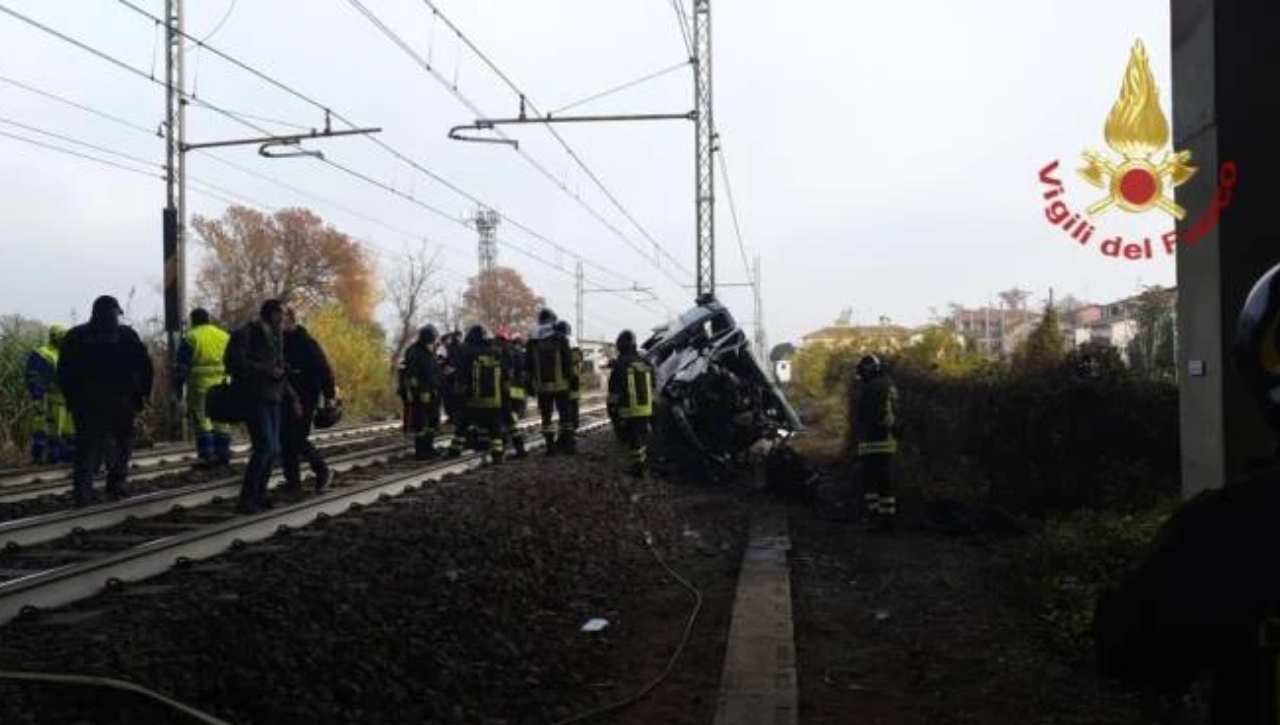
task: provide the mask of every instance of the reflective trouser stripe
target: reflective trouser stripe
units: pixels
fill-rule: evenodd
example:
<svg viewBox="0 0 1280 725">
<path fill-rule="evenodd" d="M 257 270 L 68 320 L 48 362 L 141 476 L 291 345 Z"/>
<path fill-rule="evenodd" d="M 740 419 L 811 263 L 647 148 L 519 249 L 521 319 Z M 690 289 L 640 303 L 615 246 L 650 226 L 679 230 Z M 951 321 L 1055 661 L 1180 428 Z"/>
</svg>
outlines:
<svg viewBox="0 0 1280 725">
<path fill-rule="evenodd" d="M 219 379 L 190 380 L 187 387 L 188 403 L 188 414 L 195 434 L 208 433 L 229 433 L 231 429 L 229 425 L 215 422 L 207 416 L 205 409 L 208 391 L 221 380 Z"/>
<path fill-rule="evenodd" d="M 883 441 L 860 442 L 857 449 L 858 455 L 881 453 L 896 453 L 897 449 L 897 442 L 893 440 Z"/>
<path fill-rule="evenodd" d="M 867 493 L 863 495 L 867 510 L 874 513 L 878 513 L 881 509 L 881 499 L 879 495 L 875 493 Z"/>
<path fill-rule="evenodd" d="M 879 513 L 887 515 L 892 515 L 896 514 L 896 497 L 892 496 L 888 496 L 880 498 L 879 509 Z"/>
</svg>

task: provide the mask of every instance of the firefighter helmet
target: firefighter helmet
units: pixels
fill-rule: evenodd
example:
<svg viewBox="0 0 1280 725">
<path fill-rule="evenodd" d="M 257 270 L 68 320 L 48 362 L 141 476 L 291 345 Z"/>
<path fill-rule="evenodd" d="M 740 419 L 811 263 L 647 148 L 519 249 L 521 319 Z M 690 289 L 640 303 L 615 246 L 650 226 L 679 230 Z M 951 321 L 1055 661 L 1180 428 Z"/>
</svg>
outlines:
<svg viewBox="0 0 1280 725">
<path fill-rule="evenodd" d="M 619 353 L 635 353 L 637 344 L 634 333 L 630 330 L 623 330 L 618 336 L 616 340 L 615 345 Z"/>
<path fill-rule="evenodd" d="M 538 314 L 537 320 L 539 324 L 553 324 L 557 319 L 555 312 L 549 308 L 542 308 Z"/>
<path fill-rule="evenodd" d="M 438 333 L 436 327 L 431 324 L 427 324 L 418 330 L 418 336 L 421 341 L 428 345 L 434 343 L 438 337 Z"/>
<path fill-rule="evenodd" d="M 856 369 L 857 375 L 864 380 L 868 380 L 880 374 L 883 370 L 883 363 L 875 354 L 867 354 L 861 358 L 857 364 Z"/>
<path fill-rule="evenodd" d="M 467 332 L 464 338 L 464 344 L 471 345 L 478 345 L 483 343 L 486 337 L 486 332 L 484 326 L 476 324 L 470 327 Z"/>
<path fill-rule="evenodd" d="M 1280 265 L 1275 265 L 1261 276 L 1250 291 L 1238 316 L 1233 350 L 1236 367 L 1248 388 L 1258 402 L 1269 425 L 1280 430 Z"/>
<path fill-rule="evenodd" d="M 567 337 L 571 335 L 572 328 L 568 322 L 563 320 L 557 320 L 553 326 L 553 330 L 557 333 Z"/>
</svg>

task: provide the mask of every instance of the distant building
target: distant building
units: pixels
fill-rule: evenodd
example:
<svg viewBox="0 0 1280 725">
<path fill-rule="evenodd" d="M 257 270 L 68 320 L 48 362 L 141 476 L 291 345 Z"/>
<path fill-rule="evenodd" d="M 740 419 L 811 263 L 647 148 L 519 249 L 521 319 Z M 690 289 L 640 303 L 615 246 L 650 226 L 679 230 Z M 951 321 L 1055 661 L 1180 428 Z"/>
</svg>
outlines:
<svg viewBox="0 0 1280 725">
<path fill-rule="evenodd" d="M 835 324 L 804 335 L 801 339 L 801 347 L 821 346 L 834 347 L 856 346 L 860 349 L 883 353 L 896 352 L 906 345 L 913 331 L 903 326 L 889 324 L 875 325 L 847 325 Z"/>
<path fill-rule="evenodd" d="M 988 306 L 974 309 L 958 309 L 952 314 L 951 321 L 957 333 L 973 344 L 975 350 L 982 354 L 994 357 L 1009 354 L 1020 340 L 1024 338 L 1039 320 L 1040 314 L 1023 309 L 992 308 Z"/>
</svg>

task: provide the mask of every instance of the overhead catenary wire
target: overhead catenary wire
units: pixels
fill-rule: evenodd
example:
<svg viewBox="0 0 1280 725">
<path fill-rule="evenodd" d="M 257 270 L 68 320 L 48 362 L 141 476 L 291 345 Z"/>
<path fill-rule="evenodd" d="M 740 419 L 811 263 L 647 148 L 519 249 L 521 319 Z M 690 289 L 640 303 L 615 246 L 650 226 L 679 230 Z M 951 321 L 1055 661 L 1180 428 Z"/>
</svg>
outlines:
<svg viewBox="0 0 1280 725">
<path fill-rule="evenodd" d="M 78 48 L 120 69 L 158 85 L 164 85 L 151 75 L 111 55 L 75 38 L 14 10 L 4 5 L 0 5 L 1 12 Z M 3 134 L 20 141 L 121 169 L 150 176 L 154 174 L 86 154 L 82 154 L 74 151 L 11 134 Z M 185 98 L 194 104 L 208 108 L 238 123 L 244 124 L 268 134 L 269 132 L 227 110 L 204 99 L 186 95 Z M 206 48 L 222 57 L 227 58 L 237 65 L 283 89 L 295 95 L 301 95 L 296 91 L 221 52 L 206 46 Z M 508 246 L 523 254 L 567 275 L 572 274 L 560 266 L 543 259 L 537 255 L 503 242 Z M 568 252 L 576 259 L 581 259 L 586 263 L 598 267 L 603 266 L 584 259 L 579 254 Z M 121 1 L 142 14 L 157 20 L 133 4 Z M 648 304 L 642 300 L 627 300 L 648 310 Z M 379 143 L 400 157 L 407 159 L 384 143 Z M 128 123 L 140 132 L 144 128 L 139 124 Z M 310 99 L 306 100 L 320 108 L 326 108 Z M 354 127 L 349 120 L 341 119 L 342 122 Z M 615 273 L 621 279 L 631 279 L 622 275 Z M 415 165 L 421 170 L 425 171 L 425 167 Z M 111 114 L 97 113 L 106 117 Z M 55 99 L 66 102 L 64 98 Z M 454 220 L 464 225 L 460 220 Z M 446 218 L 453 218 L 446 214 Z"/>
<path fill-rule="evenodd" d="M 595 173 L 552 125 L 546 123 L 545 128 L 561 146 L 570 157 L 623 216 L 635 226 L 653 245 L 656 251 L 666 256 L 676 267 L 688 276 L 692 274 L 642 226 L 605 185 Z M 523 100 L 534 115 L 541 113 L 529 95 L 516 84 L 445 15 L 432 0 L 422 0 L 467 47 L 506 84 L 509 89 Z M 348 0 L 358 4 L 360 0 Z"/>
<path fill-rule="evenodd" d="M 102 111 L 69 99 L 62 96 L 45 91 L 7 76 L 0 75 L 0 81 L 43 97 L 92 114 L 121 125 L 151 136 L 163 135 L 157 129 L 152 129 L 107 112 Z"/>
<path fill-rule="evenodd" d="M 164 180 L 164 176 L 158 172 L 140 169 L 106 159 L 101 158 L 37 140 L 0 130 L 0 137 L 4 137 L 71 156 L 95 162 L 133 173 Z"/>
<path fill-rule="evenodd" d="M 745 274 L 754 290 L 755 284 L 752 267 L 749 263 L 736 206 L 734 199 L 722 144 L 717 153 L 722 178 L 728 200 L 738 246 Z"/>
<path fill-rule="evenodd" d="M 676 277 L 656 258 L 652 258 L 633 241 L 577 194 L 570 189 L 566 183 L 525 151 L 517 148 L 516 152 L 537 171 L 568 195 L 592 216 L 644 259 L 654 264 L 657 269 L 679 286 L 684 282 Z M 396 31 L 385 24 L 359 0 L 347 0 L 351 5 L 364 15 L 374 25 L 448 90 L 470 111 L 480 117 L 486 115 L 479 107 L 441 75 L 437 69 L 411 47 Z M 649 239 L 656 255 L 665 255 L 675 268 L 690 276 L 690 272 L 643 228 L 553 127 L 547 124 L 547 129 L 611 203 Z M 449 28 L 469 48 L 514 91 L 524 97 L 530 110 L 538 114 L 536 107 L 502 71 L 498 68 L 429 0 L 423 1 Z M 500 130 L 494 130 L 498 136 L 505 139 L 510 138 Z"/>
<path fill-rule="evenodd" d="M 684 7 L 683 0 L 670 0 L 671 4 L 676 16 L 679 28 L 684 45 L 690 59 L 695 56 L 693 45 L 691 32 L 689 26 L 688 15 Z"/>
<path fill-rule="evenodd" d="M 474 203 L 493 209 L 506 221 L 562 252 L 571 255 L 598 270 L 628 281 L 636 281 L 632 277 L 610 269 L 554 242 L 543 235 L 537 233 L 497 209 L 495 205 L 487 203 L 448 180 L 418 163 L 375 136 L 366 136 L 369 140 L 405 163 Z M 180 29 L 174 29 L 179 35 L 195 42 L 199 46 L 236 67 L 310 105 L 331 115 L 335 119 L 352 128 L 357 128 L 356 124 L 347 117 L 308 95 L 217 48 L 208 45 Z M 163 23 L 162 19 L 128 0 L 116 0 L 117 2 L 151 21 Z M 136 69 L 128 68 L 137 73 Z"/>
<path fill-rule="evenodd" d="M 594 94 L 549 112 L 548 116 L 556 116 L 566 111 L 634 87 L 688 67 L 691 61 L 683 61 L 624 83 Z"/>
<path fill-rule="evenodd" d="M 152 166 L 158 169 L 164 168 L 160 162 L 147 159 L 131 154 L 110 149 L 65 135 L 43 129 L 0 116 L 0 123 L 18 128 L 28 132 L 37 134 L 62 141 L 110 155 L 115 156 L 147 166 Z"/>
</svg>

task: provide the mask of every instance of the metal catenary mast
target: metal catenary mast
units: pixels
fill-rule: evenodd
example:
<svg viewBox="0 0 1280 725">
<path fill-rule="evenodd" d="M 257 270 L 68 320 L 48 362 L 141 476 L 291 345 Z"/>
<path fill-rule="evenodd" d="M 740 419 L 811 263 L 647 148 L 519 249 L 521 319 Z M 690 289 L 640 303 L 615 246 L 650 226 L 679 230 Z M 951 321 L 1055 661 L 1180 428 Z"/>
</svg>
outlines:
<svg viewBox="0 0 1280 725">
<path fill-rule="evenodd" d="M 714 129 L 712 106 L 712 57 L 710 0 L 694 0 L 693 17 L 695 128 L 695 200 L 697 277 L 696 277 L 698 296 L 715 293 L 714 157 L 717 141 Z"/>
<path fill-rule="evenodd" d="M 166 135 L 166 202 L 162 218 L 164 266 L 164 319 L 170 369 L 176 368 L 178 349 L 182 332 L 182 319 L 185 308 L 185 156 L 183 152 L 185 124 L 183 49 L 183 0 L 166 0 L 165 13 Z M 169 398 L 170 436 L 181 440 L 183 433 L 182 402 L 175 394 Z"/>
</svg>

